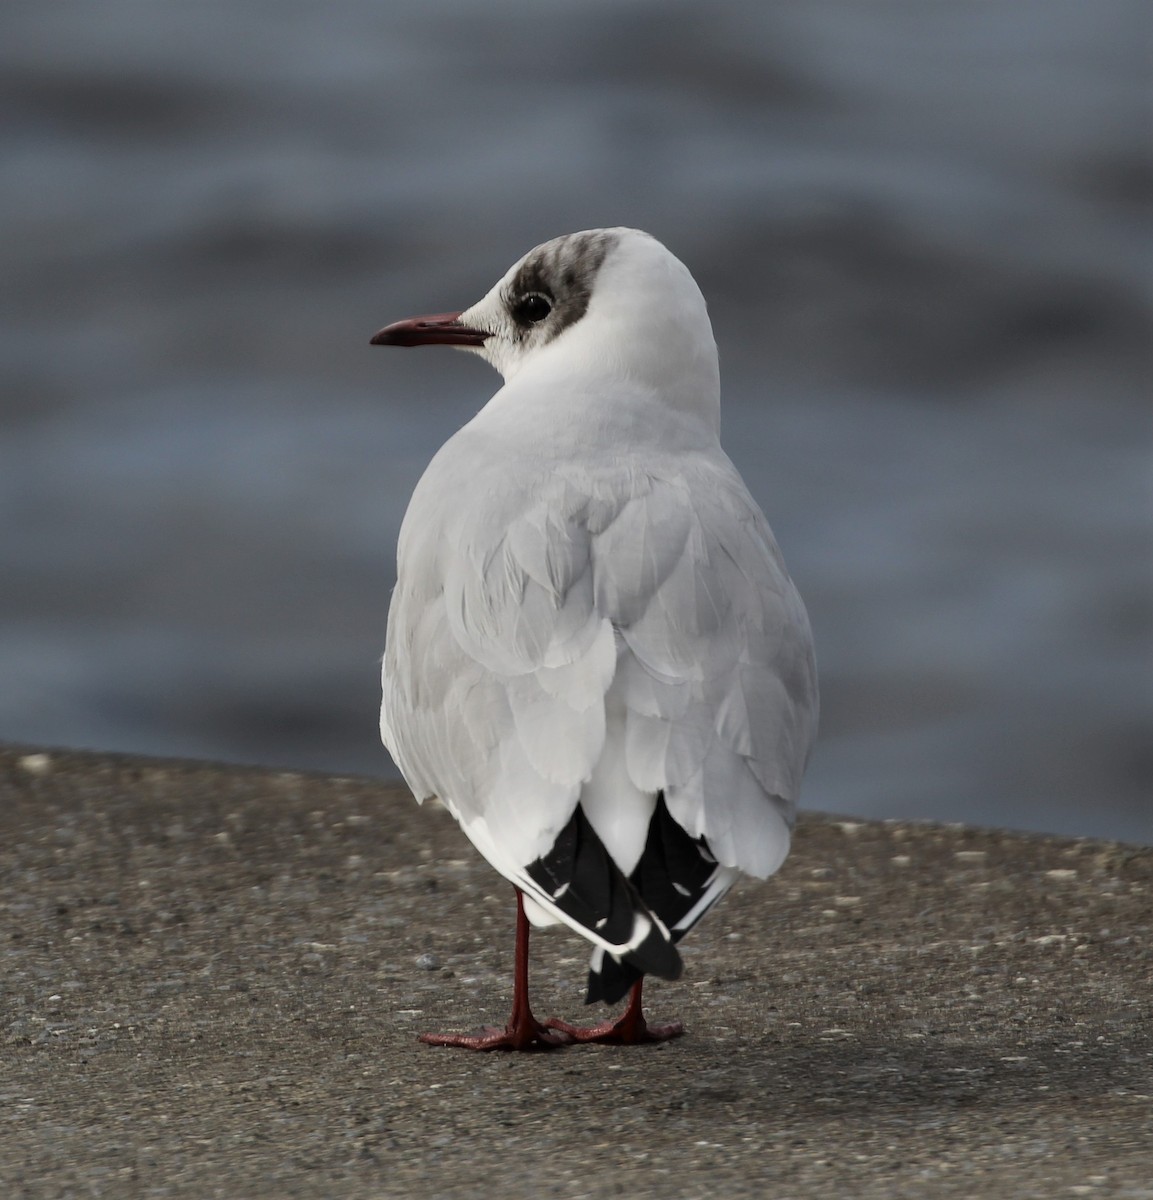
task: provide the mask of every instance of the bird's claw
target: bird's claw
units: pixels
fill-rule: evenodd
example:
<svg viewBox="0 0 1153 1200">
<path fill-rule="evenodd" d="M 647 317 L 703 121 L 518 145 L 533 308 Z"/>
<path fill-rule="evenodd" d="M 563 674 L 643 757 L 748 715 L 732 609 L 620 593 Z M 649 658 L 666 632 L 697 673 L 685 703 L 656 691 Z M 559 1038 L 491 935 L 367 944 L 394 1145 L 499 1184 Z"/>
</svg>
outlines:
<svg viewBox="0 0 1153 1200">
<path fill-rule="evenodd" d="M 634 1020 L 629 1012 L 615 1021 L 607 1019 L 595 1025 L 584 1027 L 572 1025 L 557 1018 L 551 1018 L 545 1023 L 548 1028 L 563 1033 L 576 1043 L 593 1043 L 628 1045 L 666 1041 L 682 1035 L 684 1031 L 683 1023 L 679 1021 L 663 1024 L 650 1024 L 642 1017 Z"/>
<path fill-rule="evenodd" d="M 426 1045 L 464 1048 L 476 1050 L 543 1051 L 562 1047 L 571 1044 L 574 1039 L 566 1031 L 551 1027 L 552 1023 L 542 1025 L 534 1020 L 529 1023 L 515 1025 L 511 1023 L 507 1027 L 485 1026 L 473 1034 L 446 1034 L 426 1033 L 419 1036 L 418 1040 Z"/>
</svg>

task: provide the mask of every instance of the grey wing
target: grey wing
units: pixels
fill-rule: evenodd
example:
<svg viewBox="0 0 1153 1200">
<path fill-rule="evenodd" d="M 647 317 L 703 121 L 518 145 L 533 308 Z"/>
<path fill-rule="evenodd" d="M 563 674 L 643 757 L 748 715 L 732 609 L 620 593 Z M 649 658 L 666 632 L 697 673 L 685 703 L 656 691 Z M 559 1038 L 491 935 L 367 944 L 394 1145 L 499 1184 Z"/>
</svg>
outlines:
<svg viewBox="0 0 1153 1200">
<path fill-rule="evenodd" d="M 408 538 L 402 535 L 400 578 L 392 601 L 384 669 L 382 735 L 418 798 L 436 795 L 443 801 L 484 856 L 553 919 L 570 924 L 603 951 L 640 972 L 676 977 L 682 967 L 669 933 L 640 898 L 578 807 L 581 791 L 601 757 L 606 735 L 606 696 L 615 672 L 617 644 L 613 623 L 595 608 L 586 499 L 580 489 L 541 487 L 536 503 L 495 517 L 461 510 L 465 526 L 445 538 L 446 525 L 415 502 Z M 459 548 L 443 559 L 434 548 L 443 543 Z"/>
<path fill-rule="evenodd" d="M 816 730 L 818 700 L 814 654 L 808 618 L 764 517 L 729 463 L 724 459 L 658 482 L 632 522 L 618 518 L 593 545 L 598 608 L 619 610 L 625 618 L 619 626 L 626 651 L 620 655 L 613 691 L 622 698 L 627 712 L 626 761 L 631 781 L 644 790 L 664 793 L 670 814 L 692 838 L 704 837 L 719 863 L 767 878 L 787 855 L 802 773 Z M 644 561 L 645 531 L 674 520 L 677 538 L 665 541 L 661 570 L 644 582 L 619 565 Z"/>
<path fill-rule="evenodd" d="M 588 532 L 556 510 L 554 498 L 546 496 L 531 506 L 447 535 L 435 521 L 428 521 L 429 539 L 462 547 L 456 555 L 444 556 L 414 535 L 403 543 L 398 583 L 391 606 L 383 676 L 382 734 L 418 798 L 439 796 L 490 860 L 489 841 L 500 847 L 499 857 L 523 866 L 546 852 L 575 809 L 581 784 L 599 757 L 605 736 L 604 699 L 616 665 L 613 627 L 594 608 Z"/>
<path fill-rule="evenodd" d="M 593 813 L 595 789 L 626 817 L 663 792 L 669 814 L 693 839 L 704 837 L 720 864 L 765 877 L 787 854 L 793 807 L 816 716 L 816 687 L 808 623 L 765 521 L 727 460 L 712 455 L 705 462 L 675 462 L 663 475 L 621 470 L 587 474 L 570 465 L 524 491 L 535 500 L 476 515 L 465 506 L 450 518 L 429 508 L 428 494 L 451 495 L 451 489 L 418 490 L 402 533 L 400 579 L 390 608 L 381 732 L 418 798 L 436 795 L 450 808 L 476 846 L 500 872 L 612 955 L 644 934 L 643 928 L 609 943 L 554 906 L 527 872 L 564 843 L 579 801 Z M 706 905 L 727 886 L 731 874 L 708 889 Z M 606 750 L 606 723 L 617 731 Z M 617 754 L 622 713 L 624 755 Z"/>
</svg>

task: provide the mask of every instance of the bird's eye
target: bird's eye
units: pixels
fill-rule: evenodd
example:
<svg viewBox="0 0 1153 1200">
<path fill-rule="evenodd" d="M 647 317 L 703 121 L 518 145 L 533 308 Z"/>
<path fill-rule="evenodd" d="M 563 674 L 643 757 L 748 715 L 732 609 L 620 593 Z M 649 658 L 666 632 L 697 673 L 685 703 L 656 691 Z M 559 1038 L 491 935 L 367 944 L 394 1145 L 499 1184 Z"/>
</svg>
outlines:
<svg viewBox="0 0 1153 1200">
<path fill-rule="evenodd" d="M 551 301 L 545 296 L 539 293 L 531 293 L 518 300 L 514 307 L 513 312 L 518 321 L 534 324 L 544 320 L 548 316 L 552 309 Z"/>
</svg>

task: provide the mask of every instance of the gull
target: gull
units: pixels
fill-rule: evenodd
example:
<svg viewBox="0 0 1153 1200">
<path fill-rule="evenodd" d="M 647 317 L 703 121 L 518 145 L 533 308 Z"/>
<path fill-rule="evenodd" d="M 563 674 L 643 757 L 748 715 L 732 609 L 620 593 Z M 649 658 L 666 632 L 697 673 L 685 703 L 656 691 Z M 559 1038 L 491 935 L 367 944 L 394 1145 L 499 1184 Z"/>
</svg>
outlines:
<svg viewBox="0 0 1153 1200">
<path fill-rule="evenodd" d="M 682 1023 L 648 1024 L 641 1005 L 644 975 L 676 980 L 683 970 L 677 943 L 744 873 L 763 880 L 777 871 L 788 853 L 801 779 L 816 730 L 818 693 L 810 624 L 767 522 L 721 445 L 718 357 L 704 298 L 687 268 L 651 235 L 624 227 L 565 234 L 530 251 L 468 310 L 399 320 L 371 338 L 373 345 L 462 347 L 481 355 L 505 378 L 504 386 L 436 454 L 416 487 L 401 528 L 383 668 L 382 738 L 418 801 L 438 797 L 485 859 L 516 888 L 517 922 L 513 1008 L 508 1024 L 469 1034 L 424 1034 L 426 1044 L 483 1049 L 540 1049 L 586 1041 L 629 1043 L 666 1040 L 683 1032 Z M 586 1003 L 629 1001 L 622 1017 L 587 1027 L 533 1017 L 528 992 L 529 925 L 565 924 L 593 944 Z"/>
</svg>

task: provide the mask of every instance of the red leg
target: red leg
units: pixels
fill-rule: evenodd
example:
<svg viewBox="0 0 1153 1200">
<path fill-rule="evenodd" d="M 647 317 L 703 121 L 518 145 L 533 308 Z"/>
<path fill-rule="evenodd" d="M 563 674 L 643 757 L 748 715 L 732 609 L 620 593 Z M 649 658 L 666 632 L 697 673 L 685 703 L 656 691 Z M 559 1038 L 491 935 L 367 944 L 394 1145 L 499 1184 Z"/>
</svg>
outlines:
<svg viewBox="0 0 1153 1200">
<path fill-rule="evenodd" d="M 529 922 L 524 910 L 522 893 L 516 888 L 517 914 L 513 1009 L 506 1027 L 485 1026 L 477 1034 L 421 1034 L 418 1040 L 426 1044 L 484 1050 L 498 1049 L 524 1051 L 548 1049 L 569 1044 L 572 1039 L 566 1032 L 550 1029 L 536 1021 L 530 1009 L 528 992 Z"/>
<path fill-rule="evenodd" d="M 633 1044 L 664 1041 L 681 1035 L 684 1031 L 683 1024 L 678 1021 L 662 1025 L 649 1025 L 644 1018 L 642 1006 L 643 977 L 631 988 L 627 1009 L 615 1022 L 609 1019 L 590 1027 L 573 1026 L 554 1017 L 545 1023 L 548 1027 L 562 1032 L 577 1042 L 597 1042 L 613 1044 Z"/>
</svg>

